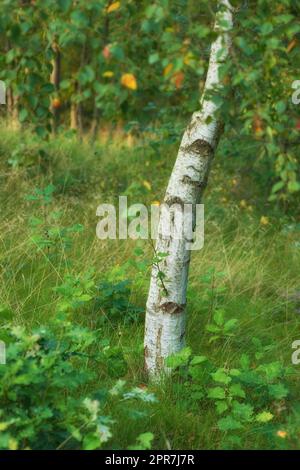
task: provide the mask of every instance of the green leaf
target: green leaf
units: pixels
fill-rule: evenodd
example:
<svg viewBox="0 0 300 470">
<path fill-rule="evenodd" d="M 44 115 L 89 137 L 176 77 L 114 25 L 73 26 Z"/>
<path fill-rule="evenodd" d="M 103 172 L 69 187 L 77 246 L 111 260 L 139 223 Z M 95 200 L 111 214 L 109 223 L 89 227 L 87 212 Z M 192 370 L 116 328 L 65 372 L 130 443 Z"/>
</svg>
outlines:
<svg viewBox="0 0 300 470">
<path fill-rule="evenodd" d="M 240 384 L 233 384 L 229 389 L 229 394 L 230 392 L 231 396 L 236 397 L 245 398 L 245 393 Z"/>
<path fill-rule="evenodd" d="M 24 108 L 20 110 L 19 114 L 19 118 L 20 122 L 24 122 L 27 118 L 28 116 L 28 112 L 26 108 Z"/>
<path fill-rule="evenodd" d="M 237 400 L 233 401 L 233 406 L 232 408 L 234 416 L 238 417 L 238 418 L 248 422 L 252 421 L 252 417 L 254 410 L 253 406 L 247 403 L 239 403 Z"/>
<path fill-rule="evenodd" d="M 213 324 L 209 324 L 206 326 L 206 330 L 209 332 L 214 333 L 218 333 L 222 331 L 221 328 Z"/>
<path fill-rule="evenodd" d="M 261 28 L 261 32 L 263 35 L 267 35 L 273 31 L 273 27 L 272 23 L 268 22 L 267 22 L 263 24 Z"/>
<path fill-rule="evenodd" d="M 278 113 L 281 114 L 286 110 L 286 103 L 284 101 L 280 101 L 276 103 L 275 108 Z"/>
<path fill-rule="evenodd" d="M 148 450 L 151 449 L 151 445 L 154 438 L 154 437 L 153 433 L 149 432 L 145 432 L 147 433 L 143 433 L 138 436 L 137 441 L 140 443 L 144 450 Z"/>
<path fill-rule="evenodd" d="M 213 336 L 209 339 L 209 343 L 210 343 L 214 342 L 220 338 L 220 336 L 219 335 L 215 335 Z"/>
<path fill-rule="evenodd" d="M 257 417 L 255 418 L 257 422 L 264 423 L 268 422 L 273 419 L 273 414 L 267 411 L 264 411 L 255 416 Z"/>
<path fill-rule="evenodd" d="M 216 405 L 216 410 L 218 414 L 222 414 L 224 412 L 228 409 L 228 405 L 227 405 L 226 401 L 218 401 L 214 404 Z"/>
<path fill-rule="evenodd" d="M 81 27 L 85 27 L 87 26 L 89 22 L 88 19 L 84 13 L 80 10 L 76 10 L 71 13 L 71 19 L 76 26 Z"/>
<path fill-rule="evenodd" d="M 205 356 L 194 356 L 190 363 L 191 366 L 194 366 L 204 362 L 207 361 L 207 357 Z"/>
<path fill-rule="evenodd" d="M 288 184 L 288 191 L 292 193 L 300 191 L 300 183 L 296 181 L 289 181 Z"/>
<path fill-rule="evenodd" d="M 150 65 L 151 65 L 159 61 L 159 55 L 156 51 L 156 53 L 151 54 L 149 57 L 148 61 Z"/>
<path fill-rule="evenodd" d="M 7 306 L 2 304 L 1 306 L 0 304 L 0 323 L 4 321 L 8 321 L 12 319 L 13 317 L 13 311 Z"/>
<path fill-rule="evenodd" d="M 167 367 L 174 368 L 187 364 L 188 361 L 191 355 L 191 349 L 192 348 L 186 347 L 176 354 L 170 356 L 166 358 L 165 363 Z"/>
<path fill-rule="evenodd" d="M 212 377 L 214 381 L 222 383 L 226 385 L 230 383 L 232 380 L 232 378 L 226 373 L 225 372 L 223 368 L 219 369 L 214 373 L 211 374 Z"/>
<path fill-rule="evenodd" d="M 231 319 L 227 321 L 224 326 L 224 332 L 226 332 L 226 333 L 235 328 L 238 321 L 237 319 Z"/>
<path fill-rule="evenodd" d="M 231 416 L 226 416 L 228 417 L 223 418 L 218 421 L 218 426 L 221 431 L 228 431 L 233 430 L 240 429 L 243 427 L 242 424 Z"/>
<path fill-rule="evenodd" d="M 248 355 L 244 354 L 242 354 L 240 361 L 241 367 L 244 369 L 248 369 L 250 364 L 250 360 Z"/>
<path fill-rule="evenodd" d="M 208 398 L 217 399 L 225 399 L 226 396 L 225 393 L 224 389 L 220 387 L 213 387 L 215 388 L 210 388 L 208 391 Z"/>
<path fill-rule="evenodd" d="M 218 326 L 222 326 L 224 323 L 224 310 L 218 309 L 213 316 L 213 318 L 215 322 Z"/>
<path fill-rule="evenodd" d="M 284 187 L 284 183 L 283 181 L 279 181 L 274 185 L 273 185 L 272 189 L 272 193 L 275 193 L 282 189 Z"/>
<path fill-rule="evenodd" d="M 268 386 L 269 394 L 274 398 L 279 400 L 286 397 L 289 393 L 288 389 L 282 384 L 278 383 L 280 384 L 273 384 Z"/>
<path fill-rule="evenodd" d="M 88 433 L 90 434 L 86 434 L 83 440 L 83 450 L 92 450 L 99 449 L 101 444 L 100 437 L 94 433 Z"/>
</svg>

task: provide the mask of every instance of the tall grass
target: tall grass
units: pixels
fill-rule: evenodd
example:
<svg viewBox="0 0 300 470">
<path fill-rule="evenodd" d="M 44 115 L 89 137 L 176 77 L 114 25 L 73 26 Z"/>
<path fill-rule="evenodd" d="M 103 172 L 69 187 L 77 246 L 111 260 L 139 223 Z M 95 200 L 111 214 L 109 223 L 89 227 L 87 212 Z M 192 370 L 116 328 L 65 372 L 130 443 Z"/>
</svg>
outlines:
<svg viewBox="0 0 300 470">
<path fill-rule="evenodd" d="M 132 280 L 131 301 L 143 308 L 145 304 L 149 279 L 149 270 L 140 270 L 134 252 L 137 241 L 101 241 L 96 238 L 96 207 L 102 202 L 116 201 L 119 195 L 127 193 L 131 202 L 143 202 L 147 204 L 162 198 L 174 159 L 175 147 L 162 146 L 159 153 L 148 145 L 148 141 L 134 145 L 112 140 L 92 146 L 73 137 L 58 137 L 42 144 L 28 133 L 14 133 L 1 128 L 0 133 L 0 304 L 8 305 L 16 312 L 15 323 L 28 326 L 45 323 L 55 310 L 56 297 L 52 289 L 61 283 L 67 272 L 85 272 L 93 265 L 96 278 L 127 279 Z M 243 195 L 243 180 L 239 179 L 238 171 L 225 174 L 221 155 L 212 174 L 205 200 L 206 223 L 204 248 L 192 256 L 188 297 L 188 329 L 187 342 L 196 354 L 203 353 L 213 358 L 221 367 L 227 364 L 236 365 L 243 352 L 256 351 L 251 338 L 258 336 L 267 344 L 271 344 L 270 359 L 282 361 L 286 366 L 290 365 L 291 343 L 299 337 L 299 307 L 293 296 L 300 284 L 300 252 L 296 231 L 285 229 L 290 222 L 284 216 L 279 220 L 276 212 L 257 196 L 257 187 L 246 204 L 240 202 Z M 155 435 L 154 447 L 175 449 L 194 448 L 219 448 L 221 436 L 216 431 L 213 405 L 191 409 L 182 383 L 169 381 L 162 387 L 152 386 L 160 399 L 150 418 L 146 418 L 148 427 Z M 65 226 L 76 223 L 84 225 L 84 232 L 76 234 L 70 250 L 59 247 L 57 258 L 52 259 L 36 249 L 31 239 L 29 220 L 33 215 L 39 215 L 33 203 L 27 201 L 25 196 L 51 183 L 57 187 L 51 208 L 63 212 L 59 223 Z M 137 385 L 145 382 L 143 367 L 143 321 L 127 324 L 107 321 L 102 328 L 111 341 L 122 348 L 128 364 L 127 382 Z M 209 344 L 206 328 L 216 307 L 224 309 L 227 317 L 239 319 L 235 337 Z M 124 446 L 133 441 L 138 428 L 145 429 L 145 423 L 136 425 L 137 429 L 127 429 L 125 415 L 119 427 L 117 445 Z M 79 321 L 93 327 L 97 324 L 98 311 L 85 311 L 79 315 Z M 251 433 L 245 440 L 245 448 L 268 447 L 268 443 Z M 151 260 L 151 247 L 147 241 L 139 242 L 144 251 L 145 259 Z M 298 387 L 298 368 L 294 366 L 294 374 L 290 377 L 292 387 Z M 111 381 L 111 377 L 98 370 L 99 381 Z M 207 282 L 204 275 L 214 270 L 214 281 Z M 228 183 L 233 177 L 238 179 L 238 185 Z M 262 214 L 268 221 L 267 225 L 260 222 Z"/>
</svg>

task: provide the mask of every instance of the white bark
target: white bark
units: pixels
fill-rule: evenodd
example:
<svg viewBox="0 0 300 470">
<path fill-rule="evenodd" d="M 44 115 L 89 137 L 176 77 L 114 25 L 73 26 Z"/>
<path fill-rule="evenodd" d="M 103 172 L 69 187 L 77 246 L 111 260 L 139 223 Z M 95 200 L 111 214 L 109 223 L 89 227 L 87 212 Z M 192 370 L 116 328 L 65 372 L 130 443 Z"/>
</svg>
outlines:
<svg viewBox="0 0 300 470">
<path fill-rule="evenodd" d="M 221 132 L 221 124 L 217 116 L 218 105 L 211 100 L 211 92 L 217 92 L 223 86 L 219 76 L 219 68 L 226 59 L 228 55 L 231 43 L 229 33 L 233 23 L 232 8 L 228 0 L 220 0 L 215 26 L 218 35 L 211 47 L 210 59 L 204 91 L 200 103 L 200 110 L 193 114 L 192 119 L 183 136 L 176 161 L 170 178 L 165 197 L 164 202 L 170 206 L 177 204 L 171 211 L 175 218 L 179 208 L 186 204 L 196 205 L 200 200 L 206 185 L 211 163 Z M 156 248 L 156 252 L 169 253 L 158 265 L 153 265 L 147 303 L 144 348 L 145 346 L 145 367 L 150 376 L 156 376 L 167 369 L 164 364 L 165 358 L 179 351 L 184 347 L 186 319 L 186 295 L 190 257 L 190 252 L 186 248 L 187 238 L 183 228 L 183 222 L 180 228 L 182 235 L 181 239 L 170 238 L 164 236 L 164 229 L 167 221 L 163 211 L 161 211 Z M 162 282 L 158 277 L 160 272 L 165 273 Z"/>
</svg>

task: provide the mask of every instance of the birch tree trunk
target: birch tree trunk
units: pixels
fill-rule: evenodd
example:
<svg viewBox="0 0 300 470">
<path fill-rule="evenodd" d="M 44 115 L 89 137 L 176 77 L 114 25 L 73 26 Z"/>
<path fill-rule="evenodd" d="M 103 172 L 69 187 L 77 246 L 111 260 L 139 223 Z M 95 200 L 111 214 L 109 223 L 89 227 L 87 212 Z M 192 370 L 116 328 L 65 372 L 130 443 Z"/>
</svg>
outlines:
<svg viewBox="0 0 300 470">
<path fill-rule="evenodd" d="M 176 161 L 169 182 L 164 200 L 164 204 L 171 208 L 171 230 L 178 211 L 186 204 L 192 204 L 194 209 L 196 204 L 200 202 L 204 190 L 206 186 L 212 160 L 222 129 L 222 124 L 216 115 L 219 107 L 211 98 L 211 94 L 220 91 L 222 87 L 222 83 L 219 77 L 219 68 L 228 56 L 231 43 L 230 38 L 230 31 L 233 23 L 232 8 L 228 0 L 220 0 L 215 25 L 215 29 L 218 34 L 216 40 L 212 43 L 209 63 L 204 91 L 200 103 L 200 110 L 194 113 L 190 123 L 183 136 Z M 186 295 L 190 257 L 190 252 L 185 245 L 189 241 L 184 231 L 183 222 L 179 228 L 182 237 L 164 237 L 165 227 L 169 222 L 161 209 L 156 247 L 156 253 L 168 253 L 159 264 L 153 265 L 146 310 L 146 317 L 144 347 L 145 357 L 145 369 L 150 376 L 158 376 L 164 371 L 168 371 L 164 364 L 165 358 L 181 350 L 184 345 L 186 322 Z M 193 209 L 193 224 L 195 224 L 195 218 Z M 163 272 L 163 282 L 160 276 Z"/>
</svg>

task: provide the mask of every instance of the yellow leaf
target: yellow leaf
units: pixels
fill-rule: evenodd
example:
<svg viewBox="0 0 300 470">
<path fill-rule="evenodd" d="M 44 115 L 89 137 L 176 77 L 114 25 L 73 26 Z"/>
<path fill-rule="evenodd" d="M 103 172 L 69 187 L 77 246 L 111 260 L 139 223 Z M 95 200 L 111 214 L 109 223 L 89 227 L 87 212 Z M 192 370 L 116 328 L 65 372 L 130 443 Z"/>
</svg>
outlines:
<svg viewBox="0 0 300 470">
<path fill-rule="evenodd" d="M 163 75 L 166 76 L 170 73 L 173 68 L 173 64 L 171 63 L 169 64 L 164 68 Z"/>
<path fill-rule="evenodd" d="M 103 73 L 102 76 L 105 77 L 111 77 L 115 74 L 111 71 L 107 71 Z"/>
<path fill-rule="evenodd" d="M 269 220 L 268 217 L 264 216 L 262 216 L 260 220 L 260 224 L 263 225 L 267 225 L 269 224 Z"/>
<path fill-rule="evenodd" d="M 1 422 L 0 425 L 0 431 L 3 431 L 7 429 L 9 425 L 9 424 L 5 422 Z"/>
<path fill-rule="evenodd" d="M 288 54 L 296 45 L 297 43 L 297 40 L 294 38 L 289 44 L 286 50 Z"/>
<path fill-rule="evenodd" d="M 107 13 L 111 13 L 111 12 L 115 11 L 120 8 L 120 1 L 116 1 L 118 2 L 113 2 L 112 4 L 107 7 Z"/>
<path fill-rule="evenodd" d="M 287 432 L 282 430 L 278 430 L 276 434 L 277 434 L 277 436 L 283 439 L 286 438 L 287 434 Z"/>
<path fill-rule="evenodd" d="M 130 73 L 125 73 L 127 74 L 123 74 L 121 78 L 121 84 L 127 88 L 132 90 L 136 90 L 137 88 L 137 83 L 136 79 L 134 75 Z"/>
<path fill-rule="evenodd" d="M 144 180 L 143 182 L 143 186 L 148 190 L 150 191 L 151 189 L 151 185 L 148 181 Z"/>
<path fill-rule="evenodd" d="M 188 52 L 184 57 L 184 64 L 186 65 L 190 65 L 193 60 L 195 60 L 195 57 L 193 53 L 192 52 Z"/>
<path fill-rule="evenodd" d="M 12 438 L 10 438 L 8 442 L 9 451 L 10 450 L 17 450 L 18 448 L 18 443 L 16 439 Z"/>
<path fill-rule="evenodd" d="M 151 204 L 151 205 L 160 206 L 160 202 L 158 201 L 153 201 Z"/>
</svg>

